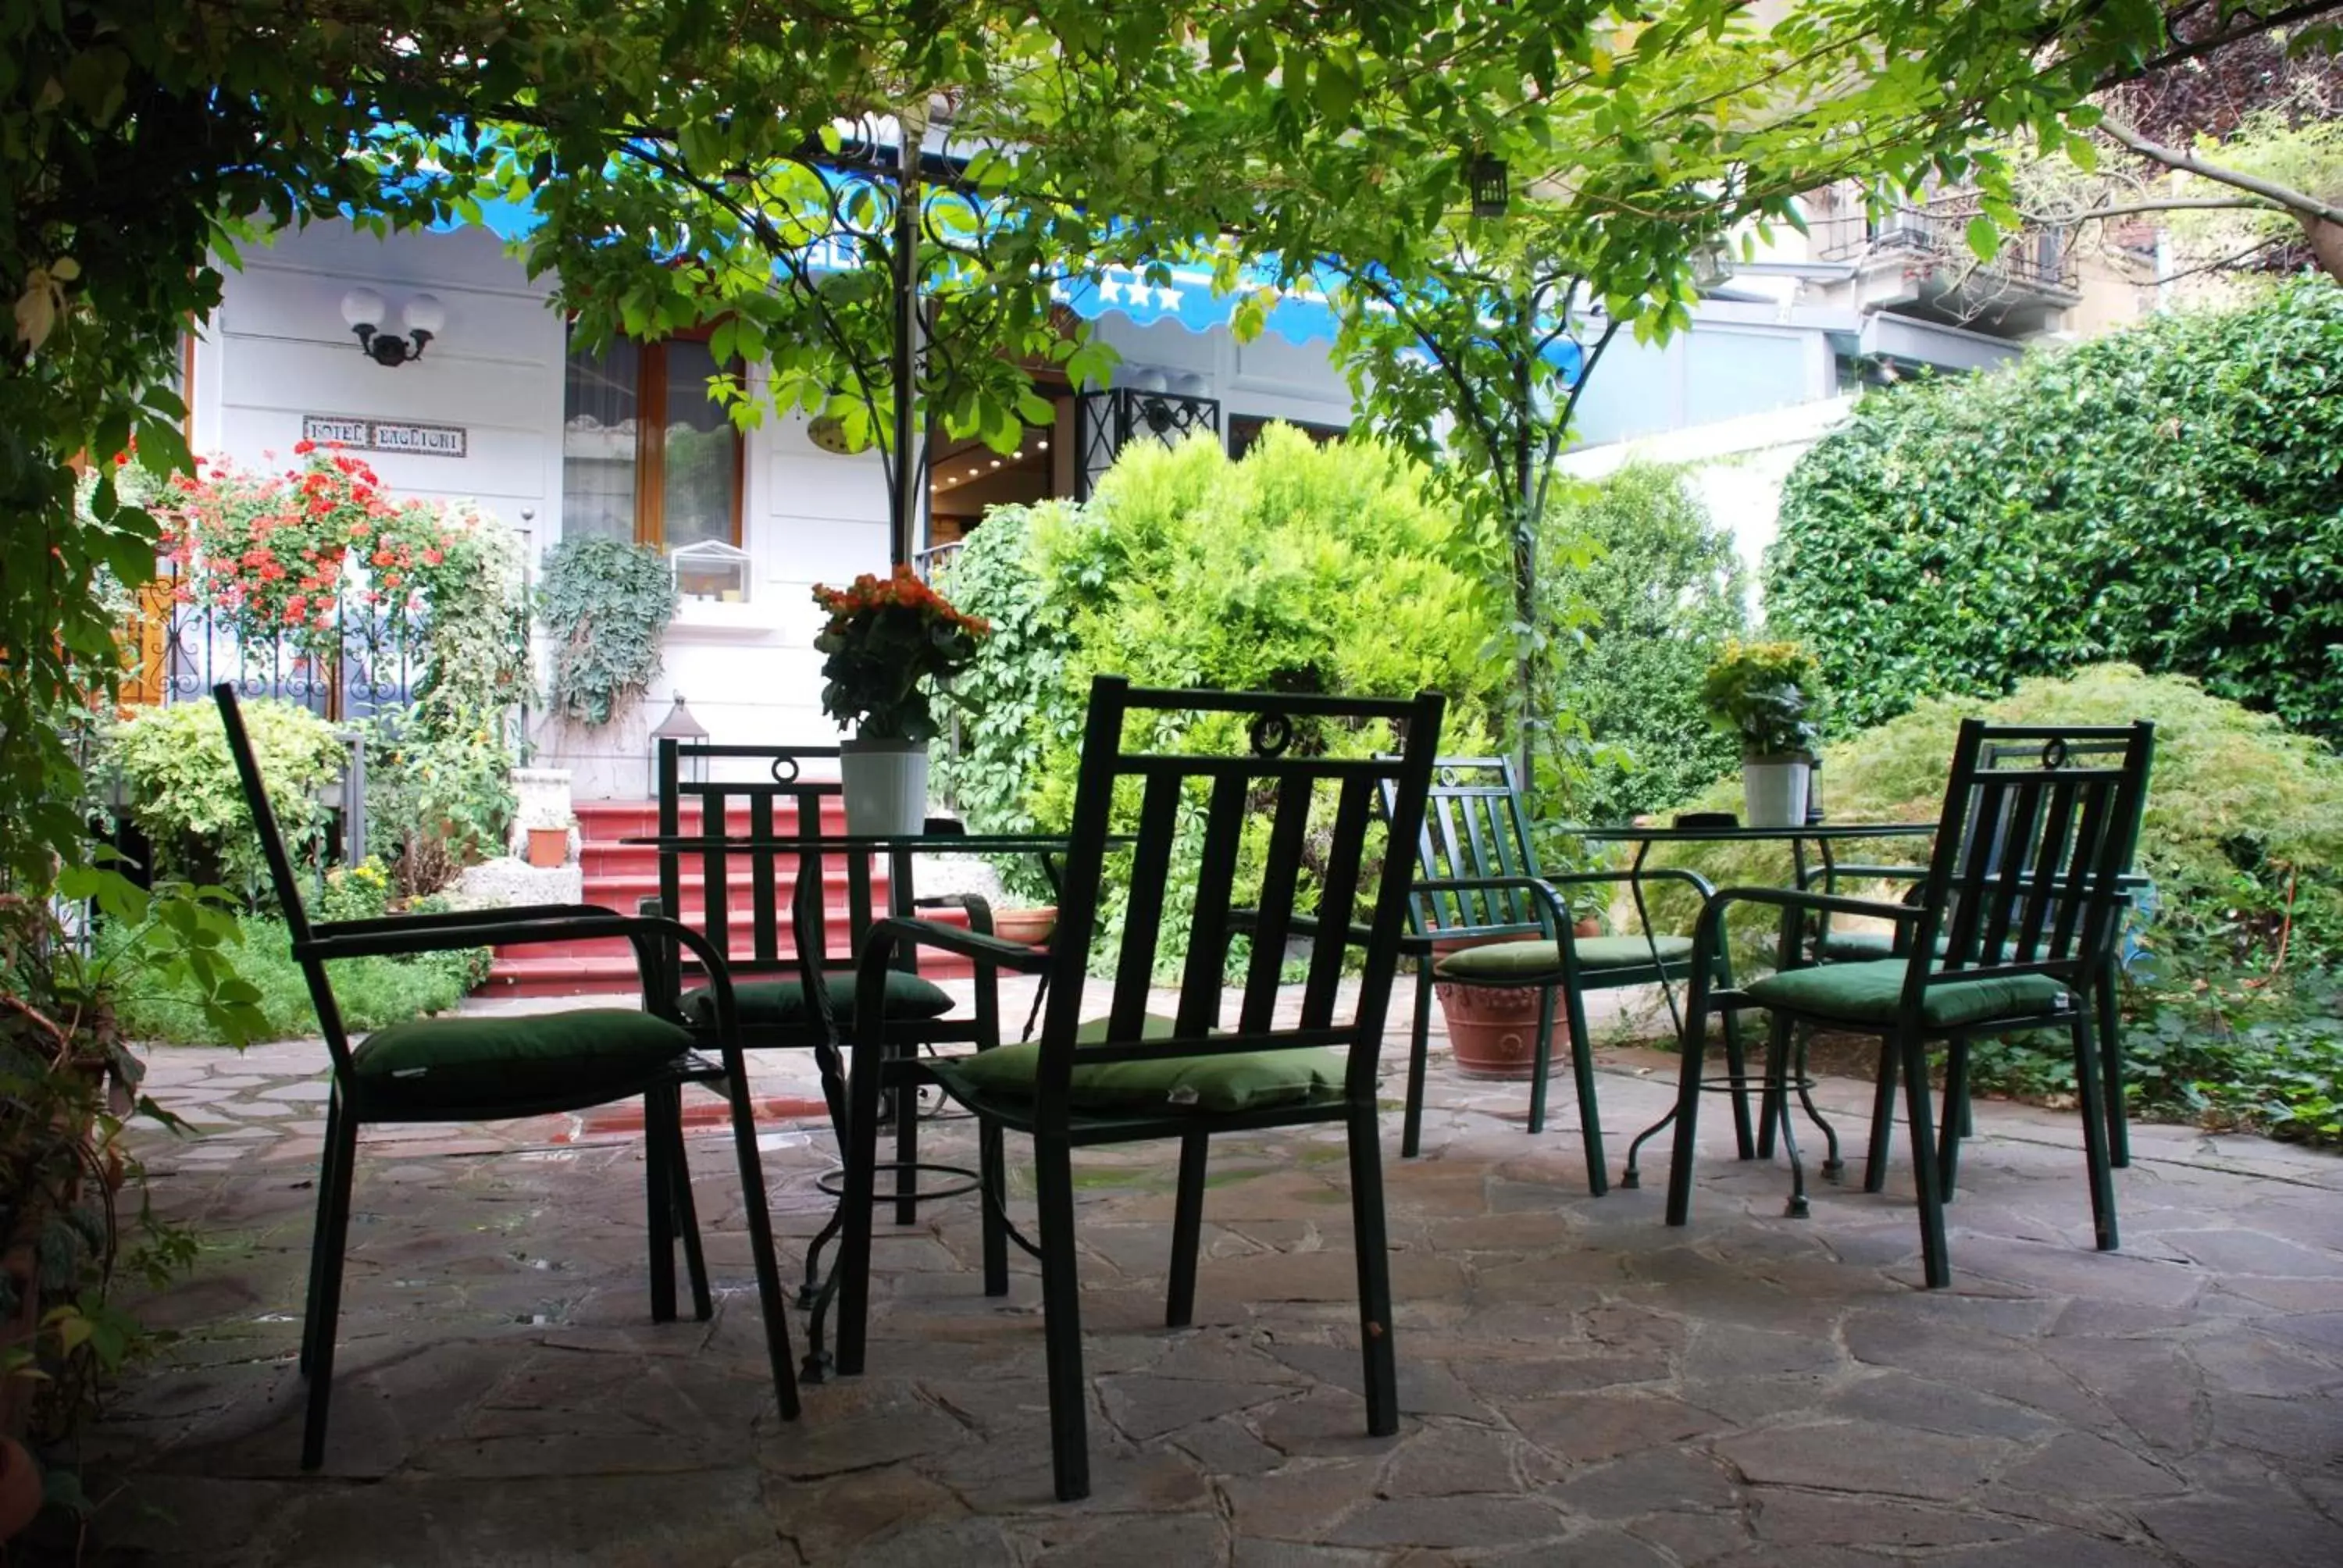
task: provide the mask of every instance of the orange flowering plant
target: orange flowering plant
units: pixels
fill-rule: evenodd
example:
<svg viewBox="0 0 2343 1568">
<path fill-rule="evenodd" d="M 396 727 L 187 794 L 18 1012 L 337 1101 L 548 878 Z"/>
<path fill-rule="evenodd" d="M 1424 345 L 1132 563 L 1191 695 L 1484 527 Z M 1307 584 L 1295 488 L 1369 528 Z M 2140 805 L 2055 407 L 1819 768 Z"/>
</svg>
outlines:
<svg viewBox="0 0 2343 1568">
<path fill-rule="evenodd" d="M 904 565 L 885 579 L 865 573 L 844 589 L 816 585 L 813 598 L 830 618 L 813 646 L 825 655 L 822 708 L 844 730 L 851 724 L 861 738 L 925 741 L 938 733 L 930 703 L 936 694 L 930 682 L 947 680 L 974 659 L 980 639 L 990 632 L 988 622 L 961 613 Z"/>
</svg>

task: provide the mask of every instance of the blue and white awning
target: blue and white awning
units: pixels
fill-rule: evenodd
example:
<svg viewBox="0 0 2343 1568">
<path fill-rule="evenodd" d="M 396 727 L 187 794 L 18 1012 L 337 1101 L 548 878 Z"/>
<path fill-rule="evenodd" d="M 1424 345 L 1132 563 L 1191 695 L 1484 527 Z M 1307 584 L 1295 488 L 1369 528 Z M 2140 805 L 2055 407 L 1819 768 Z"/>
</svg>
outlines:
<svg viewBox="0 0 2343 1568">
<path fill-rule="evenodd" d="M 1113 314 L 1143 327 L 1168 320 L 1199 335 L 1231 326 L 1242 295 L 1214 293 L 1212 274 L 1202 268 L 1174 266 L 1169 269 L 1169 282 L 1151 282 L 1144 269 L 1108 267 L 1090 276 L 1054 284 L 1051 297 L 1082 319 L 1094 321 Z M 1333 341 L 1338 320 L 1318 279 L 1279 287 L 1264 276 L 1245 285 L 1245 292 L 1265 292 L 1270 300 L 1264 328 L 1295 346 Z"/>
</svg>

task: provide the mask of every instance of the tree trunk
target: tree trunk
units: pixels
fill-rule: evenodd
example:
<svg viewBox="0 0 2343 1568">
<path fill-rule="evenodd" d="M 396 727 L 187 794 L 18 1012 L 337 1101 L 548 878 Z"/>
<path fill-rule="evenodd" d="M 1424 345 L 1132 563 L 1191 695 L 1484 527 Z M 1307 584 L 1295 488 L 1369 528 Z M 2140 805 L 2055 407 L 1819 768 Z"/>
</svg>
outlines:
<svg viewBox="0 0 2343 1568">
<path fill-rule="evenodd" d="M 2343 283 L 2343 225 L 2305 215 L 2300 217 L 2308 243 L 2320 269 L 2338 283 Z"/>
</svg>

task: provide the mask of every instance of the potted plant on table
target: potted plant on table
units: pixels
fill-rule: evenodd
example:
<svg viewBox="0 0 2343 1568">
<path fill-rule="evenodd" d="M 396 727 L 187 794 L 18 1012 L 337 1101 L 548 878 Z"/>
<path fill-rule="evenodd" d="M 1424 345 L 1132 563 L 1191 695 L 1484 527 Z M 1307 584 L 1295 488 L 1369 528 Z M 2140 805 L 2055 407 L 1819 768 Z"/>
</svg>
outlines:
<svg viewBox="0 0 2343 1568">
<path fill-rule="evenodd" d="M 1788 827 L 1805 822 L 1813 751 L 1818 743 L 1821 706 L 1819 667 L 1812 655 L 1797 643 L 1786 641 L 1746 643 L 1730 640 L 1705 674 L 1701 693 L 1703 705 L 1718 726 L 1738 736 L 1743 749 L 1745 821 L 1750 827 Z"/>
<path fill-rule="evenodd" d="M 813 646 L 825 656 L 822 709 L 850 735 L 841 741 L 841 777 L 848 830 L 859 834 L 917 832 L 926 815 L 929 741 L 939 732 L 932 705 L 948 693 L 942 684 L 970 663 L 990 626 L 956 609 L 905 565 L 885 579 L 865 573 L 847 588 L 814 588 L 815 601 L 830 617 Z"/>
</svg>

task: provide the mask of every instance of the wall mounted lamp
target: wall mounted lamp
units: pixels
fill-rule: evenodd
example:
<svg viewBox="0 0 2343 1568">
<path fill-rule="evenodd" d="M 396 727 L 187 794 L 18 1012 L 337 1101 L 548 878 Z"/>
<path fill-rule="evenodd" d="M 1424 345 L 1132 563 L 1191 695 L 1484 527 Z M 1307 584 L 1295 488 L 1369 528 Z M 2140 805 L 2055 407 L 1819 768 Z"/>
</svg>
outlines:
<svg viewBox="0 0 2343 1568">
<path fill-rule="evenodd" d="M 407 303 L 401 314 L 407 337 L 381 331 L 388 309 L 382 295 L 371 289 L 360 287 L 347 291 L 341 301 L 342 317 L 358 339 L 362 352 L 387 368 L 420 358 L 426 347 L 445 327 L 446 311 L 438 300 L 428 294 L 417 295 Z"/>
</svg>

